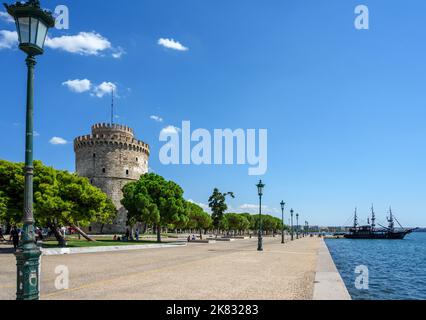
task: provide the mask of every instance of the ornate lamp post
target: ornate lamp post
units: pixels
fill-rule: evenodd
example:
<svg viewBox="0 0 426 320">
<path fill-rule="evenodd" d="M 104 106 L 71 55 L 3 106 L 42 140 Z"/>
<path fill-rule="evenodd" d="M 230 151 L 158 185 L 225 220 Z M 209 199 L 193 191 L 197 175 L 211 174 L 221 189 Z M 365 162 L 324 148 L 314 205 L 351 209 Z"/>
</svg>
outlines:
<svg viewBox="0 0 426 320">
<path fill-rule="evenodd" d="M 286 243 L 285 242 L 284 227 L 285 226 L 284 213 L 286 203 L 283 201 L 279 204 L 281 205 L 282 215 L 282 244 Z"/>
<path fill-rule="evenodd" d="M 296 239 L 299 239 L 299 215 L 297 212 L 296 217 Z"/>
<path fill-rule="evenodd" d="M 43 49 L 48 29 L 54 27 L 55 21 L 51 13 L 41 9 L 40 4 L 38 0 L 30 0 L 25 3 L 18 2 L 13 5 L 5 5 L 7 11 L 15 20 L 19 38 L 19 48 L 27 54 L 26 62 L 28 70 L 27 83 L 26 124 L 25 175 L 24 200 L 24 216 L 23 221 L 24 225 L 23 229 L 21 242 L 15 255 L 17 260 L 17 300 L 39 300 L 39 263 L 41 252 L 35 244 L 35 236 L 33 210 L 33 136 L 34 90 L 34 70 L 36 63 L 35 56 L 43 54 Z"/>
<path fill-rule="evenodd" d="M 265 186 L 262 182 L 262 180 L 261 179 L 258 185 L 257 184 L 259 199 L 259 225 L 258 244 L 258 251 L 263 251 L 263 235 L 262 216 L 262 203 L 263 189 Z"/>
<path fill-rule="evenodd" d="M 293 223 L 294 211 L 292 208 L 290 212 L 291 214 L 291 241 L 294 241 L 294 228 Z"/>
</svg>

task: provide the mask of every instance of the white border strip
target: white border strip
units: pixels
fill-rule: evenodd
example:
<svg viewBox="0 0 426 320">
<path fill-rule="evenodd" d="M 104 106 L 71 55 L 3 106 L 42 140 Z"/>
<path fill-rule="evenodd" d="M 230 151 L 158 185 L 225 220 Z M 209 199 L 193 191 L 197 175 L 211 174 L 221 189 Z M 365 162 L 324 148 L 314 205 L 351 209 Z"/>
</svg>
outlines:
<svg viewBox="0 0 426 320">
<path fill-rule="evenodd" d="M 346 287 L 342 278 L 335 265 L 331 255 L 325 242 L 322 238 L 321 240 L 321 244 L 318 255 L 317 269 L 316 272 L 314 290 L 313 300 L 352 300 L 352 299 Z"/>
<path fill-rule="evenodd" d="M 92 253 L 109 252 L 122 251 L 145 250 L 149 249 L 170 248 L 174 248 L 187 246 L 187 243 L 181 242 L 176 243 L 164 244 L 153 244 L 139 245 L 117 246 L 107 246 L 97 247 L 75 248 L 63 248 L 45 249 L 41 249 L 43 256 L 62 255 L 81 254 Z"/>
</svg>

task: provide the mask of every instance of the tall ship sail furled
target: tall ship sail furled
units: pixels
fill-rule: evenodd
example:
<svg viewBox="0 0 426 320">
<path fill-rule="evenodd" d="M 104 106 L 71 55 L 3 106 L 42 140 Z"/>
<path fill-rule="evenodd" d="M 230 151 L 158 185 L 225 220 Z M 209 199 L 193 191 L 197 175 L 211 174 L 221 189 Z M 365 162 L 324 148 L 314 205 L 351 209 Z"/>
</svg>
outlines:
<svg viewBox="0 0 426 320">
<path fill-rule="evenodd" d="M 345 236 L 345 238 L 352 239 L 377 239 L 398 240 L 402 240 L 409 234 L 417 229 L 407 229 L 401 226 L 401 225 L 393 214 L 391 208 L 389 212 L 391 216 L 387 219 L 389 224 L 387 227 L 380 225 L 380 228 L 376 228 L 376 218 L 374 210 L 374 207 L 372 207 L 372 211 L 371 224 L 368 218 L 368 225 L 364 226 L 359 226 L 358 219 L 357 210 L 355 210 L 354 225 Z M 395 220 L 401 228 L 399 229 L 395 228 Z"/>
</svg>

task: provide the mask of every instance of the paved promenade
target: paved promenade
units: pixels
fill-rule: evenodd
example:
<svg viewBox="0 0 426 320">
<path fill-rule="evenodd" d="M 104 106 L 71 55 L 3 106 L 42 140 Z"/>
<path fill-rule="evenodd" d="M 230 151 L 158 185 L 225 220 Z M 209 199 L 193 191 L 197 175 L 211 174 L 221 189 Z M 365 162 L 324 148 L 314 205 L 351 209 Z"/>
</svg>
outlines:
<svg viewBox="0 0 426 320">
<path fill-rule="evenodd" d="M 322 240 L 317 238 L 304 238 L 282 246 L 279 238 L 266 238 L 264 245 L 265 252 L 256 252 L 257 239 L 211 244 L 191 244 L 186 247 L 77 255 L 55 256 L 44 256 L 42 260 L 42 299 L 103 299 L 111 300 L 128 299 L 211 299 L 312 299 L 314 294 L 314 285 L 319 251 L 322 246 Z M 0 299 L 15 299 L 15 260 L 13 255 L 0 254 Z M 70 277 L 70 290 L 58 291 L 55 287 L 55 269 L 59 264 L 69 267 Z"/>
</svg>

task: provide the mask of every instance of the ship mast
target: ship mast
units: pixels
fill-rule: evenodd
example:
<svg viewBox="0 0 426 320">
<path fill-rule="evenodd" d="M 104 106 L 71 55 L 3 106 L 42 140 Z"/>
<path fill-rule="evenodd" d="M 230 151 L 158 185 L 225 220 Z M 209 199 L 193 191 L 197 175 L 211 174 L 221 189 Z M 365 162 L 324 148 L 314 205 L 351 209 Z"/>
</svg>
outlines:
<svg viewBox="0 0 426 320">
<path fill-rule="evenodd" d="M 354 223 L 354 228 L 357 229 L 358 225 L 358 219 L 357 212 L 357 208 L 355 208 Z"/>
<path fill-rule="evenodd" d="M 374 209 L 374 205 L 372 205 L 372 209 L 371 207 L 372 213 L 371 226 L 373 230 L 375 229 L 376 225 L 376 218 Z"/>
<path fill-rule="evenodd" d="M 392 209 L 390 206 L 390 218 L 388 219 L 389 225 L 389 229 L 392 231 L 394 231 L 394 219 L 392 211 Z"/>
</svg>

